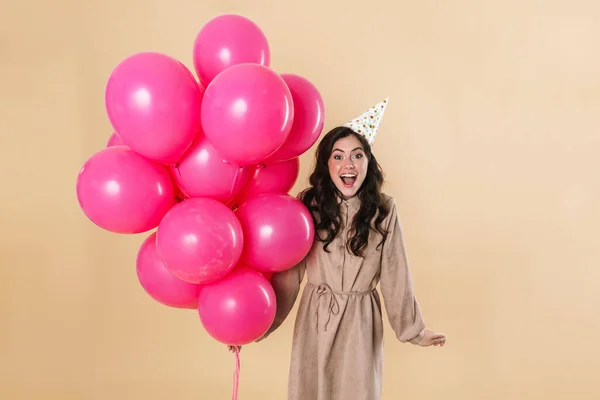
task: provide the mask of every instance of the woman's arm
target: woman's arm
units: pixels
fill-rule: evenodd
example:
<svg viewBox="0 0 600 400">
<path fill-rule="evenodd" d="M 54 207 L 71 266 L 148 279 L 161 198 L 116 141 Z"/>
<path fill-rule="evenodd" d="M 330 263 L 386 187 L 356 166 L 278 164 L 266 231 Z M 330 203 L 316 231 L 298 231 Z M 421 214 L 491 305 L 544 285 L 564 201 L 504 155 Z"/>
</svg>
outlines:
<svg viewBox="0 0 600 400">
<path fill-rule="evenodd" d="M 425 335 L 425 325 L 418 302 L 414 294 L 412 279 L 406 253 L 405 245 L 395 200 L 391 199 L 391 208 L 389 218 L 388 233 L 382 249 L 380 285 L 389 321 L 399 341 L 419 344 Z"/>
<path fill-rule="evenodd" d="M 287 317 L 295 304 L 305 272 L 305 259 L 298 264 L 290 269 L 282 272 L 274 273 L 272 277 L 271 281 L 276 297 L 276 313 L 274 321 L 269 329 L 257 342 L 263 340 L 280 327 Z"/>
</svg>

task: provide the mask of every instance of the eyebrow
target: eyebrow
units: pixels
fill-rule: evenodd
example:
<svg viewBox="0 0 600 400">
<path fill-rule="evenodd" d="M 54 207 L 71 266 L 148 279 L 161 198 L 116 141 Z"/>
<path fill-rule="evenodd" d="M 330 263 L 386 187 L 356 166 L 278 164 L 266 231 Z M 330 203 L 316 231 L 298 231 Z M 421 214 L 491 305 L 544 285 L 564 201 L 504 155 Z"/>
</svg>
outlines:
<svg viewBox="0 0 600 400">
<path fill-rule="evenodd" d="M 350 152 L 353 152 L 357 150 L 365 151 L 364 150 L 362 147 L 357 147 L 355 148 Z M 333 152 L 338 151 L 343 152 L 343 150 L 336 148 L 331 152 Z"/>
</svg>

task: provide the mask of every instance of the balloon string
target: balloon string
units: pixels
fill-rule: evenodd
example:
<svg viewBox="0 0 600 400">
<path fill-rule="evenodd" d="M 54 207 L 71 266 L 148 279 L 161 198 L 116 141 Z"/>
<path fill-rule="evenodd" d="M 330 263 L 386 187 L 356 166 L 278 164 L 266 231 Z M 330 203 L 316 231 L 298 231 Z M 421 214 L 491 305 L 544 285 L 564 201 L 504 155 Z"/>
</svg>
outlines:
<svg viewBox="0 0 600 400">
<path fill-rule="evenodd" d="M 232 400 L 237 400 L 238 396 L 239 383 L 240 367 L 240 361 L 239 352 L 237 349 L 234 351 L 235 357 L 235 367 L 233 381 L 234 379 L 233 389 L 233 393 Z"/>
<path fill-rule="evenodd" d="M 234 192 L 234 190 L 236 187 L 239 177 L 241 169 L 242 168 L 238 168 L 235 173 L 235 174 L 231 188 L 229 193 L 230 197 L 231 197 Z M 232 198 L 231 200 L 233 200 Z"/>
</svg>

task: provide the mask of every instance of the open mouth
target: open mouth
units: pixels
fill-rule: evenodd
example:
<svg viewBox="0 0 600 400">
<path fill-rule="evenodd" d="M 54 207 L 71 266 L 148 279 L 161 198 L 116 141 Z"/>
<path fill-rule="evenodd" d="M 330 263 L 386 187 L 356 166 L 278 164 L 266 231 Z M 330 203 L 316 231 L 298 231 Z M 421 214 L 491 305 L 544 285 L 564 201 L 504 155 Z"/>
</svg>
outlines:
<svg viewBox="0 0 600 400">
<path fill-rule="evenodd" d="M 353 187 L 354 183 L 356 182 L 357 174 L 353 173 L 347 173 L 340 175 L 340 177 L 345 187 L 349 188 Z"/>
</svg>

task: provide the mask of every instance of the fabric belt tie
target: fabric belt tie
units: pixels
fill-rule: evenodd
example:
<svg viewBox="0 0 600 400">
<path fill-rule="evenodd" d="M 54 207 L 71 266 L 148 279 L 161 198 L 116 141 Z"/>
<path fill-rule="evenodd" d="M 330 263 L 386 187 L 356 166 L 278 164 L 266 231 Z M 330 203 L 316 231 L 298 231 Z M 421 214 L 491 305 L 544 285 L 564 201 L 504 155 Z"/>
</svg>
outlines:
<svg viewBox="0 0 600 400">
<path fill-rule="evenodd" d="M 319 309 L 320 301 L 323 296 L 329 296 L 329 302 L 327 306 L 327 319 L 324 327 L 324 331 L 327 331 L 327 326 L 333 313 L 333 315 L 338 315 L 340 311 L 339 304 L 335 295 L 352 296 L 363 296 L 371 294 L 376 288 L 361 292 L 357 291 L 334 291 L 328 284 L 322 283 L 317 286 L 311 283 L 307 283 L 316 291 L 318 297 L 318 301 L 316 315 L 317 326 L 316 329 L 318 333 L 319 317 Z"/>
</svg>

